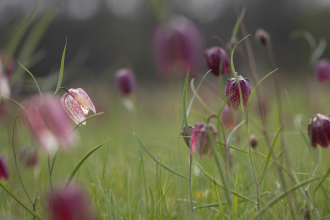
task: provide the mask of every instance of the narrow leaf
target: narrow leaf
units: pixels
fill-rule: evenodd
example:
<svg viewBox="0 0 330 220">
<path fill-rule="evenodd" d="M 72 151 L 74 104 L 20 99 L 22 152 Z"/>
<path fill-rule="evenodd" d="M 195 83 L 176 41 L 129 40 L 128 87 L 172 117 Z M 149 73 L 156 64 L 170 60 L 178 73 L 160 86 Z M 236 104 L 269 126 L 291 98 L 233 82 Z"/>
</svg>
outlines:
<svg viewBox="0 0 330 220">
<path fill-rule="evenodd" d="M 35 83 L 41 97 L 43 97 L 39 86 L 35 78 L 32 73 L 28 70 L 18 61 L 19 65 L 26 71 L 28 72 L 33 79 Z"/>
<path fill-rule="evenodd" d="M 232 139 L 235 133 L 242 124 L 243 126 L 244 121 L 242 121 L 242 122 L 234 127 L 230 133 L 227 138 L 226 145 L 226 146 L 230 146 L 231 142 Z"/>
<path fill-rule="evenodd" d="M 314 191 L 314 194 L 326 179 L 330 173 L 330 166 L 327 172 L 317 186 Z"/>
<path fill-rule="evenodd" d="M 235 24 L 232 34 L 232 38 L 236 38 L 238 29 L 240 24 L 242 21 L 244 17 L 246 9 L 244 7 L 243 9 Z"/>
<path fill-rule="evenodd" d="M 221 202 L 221 201 L 217 188 L 215 181 L 214 179 L 214 185 L 217 197 L 218 203 L 219 208 L 221 213 L 222 219 L 225 219 L 224 211 L 223 206 Z M 193 208 L 196 209 L 196 207 Z"/>
<path fill-rule="evenodd" d="M 211 114 L 215 114 L 215 112 L 208 107 L 202 99 L 197 93 L 194 87 L 194 79 L 192 79 L 191 82 L 191 89 L 193 93 L 205 109 Z"/>
<path fill-rule="evenodd" d="M 190 136 L 190 133 L 188 123 L 187 114 L 186 110 L 187 112 L 187 106 L 186 108 L 187 102 L 187 91 L 189 76 L 189 71 L 186 76 L 184 88 L 183 97 L 183 114 L 184 122 L 186 130 L 187 136 Z"/>
<path fill-rule="evenodd" d="M 5 95 L 1 94 L 0 95 L 1 96 L 11 100 L 12 101 L 25 111 L 27 111 L 22 105 L 13 99 Z"/>
<path fill-rule="evenodd" d="M 151 210 L 149 216 L 149 220 L 153 220 L 154 214 L 154 200 L 152 192 L 150 187 L 149 186 L 150 191 L 151 203 Z"/>
<path fill-rule="evenodd" d="M 94 114 L 88 117 L 84 120 L 80 122 L 80 123 L 75 126 L 73 130 L 75 130 L 76 129 L 86 121 L 87 121 L 92 118 L 99 115 L 104 114 L 104 112 L 101 112 Z"/>
<path fill-rule="evenodd" d="M 66 43 L 64 48 L 62 57 L 60 70 L 58 82 L 57 87 L 54 94 L 58 94 L 57 93 L 59 90 L 61 86 L 64 72 L 64 66 L 65 56 L 67 43 L 67 39 L 66 38 Z"/>
</svg>

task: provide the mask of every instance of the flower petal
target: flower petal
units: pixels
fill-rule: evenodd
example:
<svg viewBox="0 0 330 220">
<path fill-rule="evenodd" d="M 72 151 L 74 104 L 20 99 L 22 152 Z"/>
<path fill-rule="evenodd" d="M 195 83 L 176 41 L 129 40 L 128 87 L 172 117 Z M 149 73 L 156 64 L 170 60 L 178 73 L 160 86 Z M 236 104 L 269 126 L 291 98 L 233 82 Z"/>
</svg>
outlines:
<svg viewBox="0 0 330 220">
<path fill-rule="evenodd" d="M 91 100 L 87 94 L 83 89 L 80 88 L 76 89 L 79 95 L 80 94 L 83 98 L 78 101 L 82 101 L 80 102 L 78 102 L 81 106 L 87 110 L 92 110 L 95 114 L 96 112 L 96 110 Z"/>
<path fill-rule="evenodd" d="M 63 96 L 61 100 L 62 106 L 64 103 L 64 108 L 73 121 L 77 124 L 86 119 L 86 117 L 82 108 L 71 95 L 66 95 L 66 97 Z M 84 125 L 87 123 L 85 122 L 82 124 Z"/>
</svg>

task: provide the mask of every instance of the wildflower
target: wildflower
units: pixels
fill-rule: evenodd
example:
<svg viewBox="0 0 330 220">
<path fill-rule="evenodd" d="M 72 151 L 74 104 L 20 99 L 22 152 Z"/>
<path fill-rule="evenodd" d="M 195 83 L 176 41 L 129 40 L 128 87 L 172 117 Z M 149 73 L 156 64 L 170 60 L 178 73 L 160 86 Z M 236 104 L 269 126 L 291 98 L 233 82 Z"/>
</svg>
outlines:
<svg viewBox="0 0 330 220">
<path fill-rule="evenodd" d="M 258 140 L 255 135 L 252 134 L 250 137 L 249 142 L 250 140 L 250 145 L 254 148 L 256 148 L 258 144 Z"/>
<path fill-rule="evenodd" d="M 318 143 L 321 147 L 327 148 L 330 142 L 330 116 L 326 116 L 321 114 L 317 114 L 312 117 L 313 118 L 309 120 L 308 129 L 308 134 L 311 139 L 312 137 L 312 144 L 313 148 L 316 148 Z"/>
<path fill-rule="evenodd" d="M 30 168 L 34 167 L 37 164 L 38 160 L 38 156 L 36 150 L 33 149 L 27 146 L 26 146 L 22 148 L 19 153 L 19 159 L 20 161 L 25 167 Z"/>
<path fill-rule="evenodd" d="M 209 130 L 212 137 L 214 143 L 216 141 L 217 133 L 215 126 L 211 124 L 207 127 L 207 125 L 203 124 L 196 124 L 193 131 L 191 135 L 190 144 L 190 149 L 191 155 L 197 148 L 197 151 L 200 157 L 206 154 L 210 155 L 211 156 L 212 155 L 211 150 L 212 144 L 210 139 L 209 132 Z"/>
<path fill-rule="evenodd" d="M 79 88 L 77 89 L 71 89 L 67 90 L 67 94 L 66 92 L 61 99 L 61 103 L 63 107 L 66 112 L 75 123 L 78 124 L 87 118 L 86 117 L 86 116 L 91 109 L 95 114 L 96 112 L 95 107 L 87 94 L 83 89 Z M 86 125 L 86 121 L 81 124 Z"/>
<path fill-rule="evenodd" d="M 229 60 L 226 52 L 223 48 L 217 47 L 213 47 L 209 49 L 208 49 L 204 52 L 204 56 L 207 67 L 212 70 L 212 73 L 217 76 L 219 76 L 219 74 L 222 74 L 229 73 Z M 222 67 L 220 71 L 220 66 Z"/>
<path fill-rule="evenodd" d="M 0 179 L 3 180 L 7 180 L 9 177 L 9 171 L 7 162 L 5 158 L 4 157 L 0 157 Z"/>
<path fill-rule="evenodd" d="M 269 33 L 267 32 L 263 29 L 258 29 L 255 34 L 255 38 L 258 43 L 264 46 L 270 45 L 271 41 L 271 39 Z"/>
<path fill-rule="evenodd" d="M 90 203 L 88 198 L 82 190 L 73 188 L 65 188 L 61 189 L 54 190 L 54 194 L 51 198 L 49 204 L 50 212 L 53 220 L 87 220 L 94 219 L 90 210 Z"/>
<path fill-rule="evenodd" d="M 122 93 L 127 94 L 131 93 L 135 86 L 135 77 L 133 73 L 130 69 L 126 68 L 125 68 L 117 71 L 115 75 L 116 81 L 118 87 L 121 91 Z"/>
<path fill-rule="evenodd" d="M 181 132 L 181 136 L 185 137 L 183 138 L 185 142 L 188 147 L 189 149 L 190 147 L 189 145 L 190 139 L 191 138 L 187 137 L 188 135 L 186 131 L 186 127 L 184 125 Z M 188 125 L 190 134 L 191 136 L 194 128 L 194 127 L 190 125 Z"/>
<path fill-rule="evenodd" d="M 200 65 L 200 55 L 202 52 L 202 37 L 201 33 L 196 25 L 192 22 L 186 18 L 181 16 L 176 16 L 171 19 L 169 23 L 159 25 L 156 29 L 153 36 L 153 47 L 155 54 L 158 67 L 164 74 L 169 75 L 173 74 L 173 73 L 185 75 L 188 70 L 189 70 L 193 73 L 199 69 Z"/>
<path fill-rule="evenodd" d="M 38 95 L 37 95 L 26 101 L 24 105 L 27 111 L 23 113 L 23 120 L 25 124 L 29 129 L 36 140 L 38 144 L 42 149 L 46 151 L 51 152 L 55 150 L 61 145 L 65 148 L 73 145 L 73 144 L 76 139 L 76 134 L 72 132 L 72 128 L 69 122 L 68 118 L 62 108 L 58 99 L 54 99 L 52 95 L 46 95 L 42 98 Z"/>
<path fill-rule="evenodd" d="M 225 106 L 222 112 L 221 117 L 221 121 L 226 128 L 231 130 L 233 129 L 235 125 L 233 117 L 228 106 Z"/>
<path fill-rule="evenodd" d="M 330 81 L 330 63 L 329 61 L 325 59 L 320 59 L 322 60 L 318 61 L 314 68 L 314 72 L 317 78 L 317 79 L 320 83 L 328 81 Z"/>
<path fill-rule="evenodd" d="M 0 75 L 0 94 L 8 96 L 10 96 L 11 92 L 9 82 L 7 76 L 3 75 Z"/>
<path fill-rule="evenodd" d="M 229 107 L 233 107 L 235 111 L 236 110 L 237 110 L 240 104 L 240 90 L 239 92 L 238 84 L 235 78 L 230 78 L 232 79 L 228 79 L 225 87 L 225 91 L 227 99 L 228 105 Z M 250 83 L 248 79 L 241 77 L 243 76 L 238 76 L 238 79 L 239 81 L 242 94 L 243 102 L 244 107 L 246 107 L 248 102 L 249 97 L 251 93 L 251 88 Z"/>
</svg>

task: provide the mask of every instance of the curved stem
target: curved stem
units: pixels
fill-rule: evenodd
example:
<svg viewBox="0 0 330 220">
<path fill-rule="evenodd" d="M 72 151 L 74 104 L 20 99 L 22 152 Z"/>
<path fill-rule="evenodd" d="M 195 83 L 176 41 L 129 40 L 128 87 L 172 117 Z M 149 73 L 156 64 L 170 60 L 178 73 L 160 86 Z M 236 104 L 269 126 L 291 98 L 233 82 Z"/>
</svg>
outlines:
<svg viewBox="0 0 330 220">
<path fill-rule="evenodd" d="M 64 89 L 68 94 L 69 91 L 64 87 L 60 87 L 60 89 Z"/>
<path fill-rule="evenodd" d="M 212 41 L 216 41 L 220 43 L 223 48 L 225 48 L 225 45 L 221 38 L 215 35 L 210 37 L 208 43 L 210 47 Z"/>
<path fill-rule="evenodd" d="M 48 153 L 47 157 L 48 161 L 48 168 L 50 181 L 50 185 L 52 197 L 53 197 L 53 193 L 52 180 L 51 170 L 50 161 L 50 157 Z"/>
</svg>

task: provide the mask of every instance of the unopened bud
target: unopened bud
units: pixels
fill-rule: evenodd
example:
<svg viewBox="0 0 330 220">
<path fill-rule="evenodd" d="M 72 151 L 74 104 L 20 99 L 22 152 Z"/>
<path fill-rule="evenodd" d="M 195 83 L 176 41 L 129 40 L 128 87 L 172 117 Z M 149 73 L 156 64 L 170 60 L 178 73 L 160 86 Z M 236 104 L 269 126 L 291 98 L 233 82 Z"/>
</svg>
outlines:
<svg viewBox="0 0 330 220">
<path fill-rule="evenodd" d="M 253 148 L 256 148 L 258 144 L 258 141 L 255 135 L 251 135 L 250 138 L 250 143 Z"/>
<path fill-rule="evenodd" d="M 258 29 L 255 34 L 255 38 L 258 43 L 264 46 L 269 45 L 270 45 L 271 38 L 270 37 L 269 33 L 267 32 L 263 29 Z"/>
</svg>

